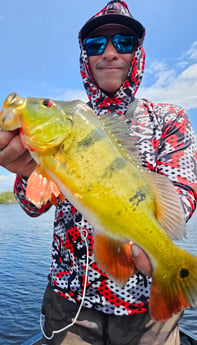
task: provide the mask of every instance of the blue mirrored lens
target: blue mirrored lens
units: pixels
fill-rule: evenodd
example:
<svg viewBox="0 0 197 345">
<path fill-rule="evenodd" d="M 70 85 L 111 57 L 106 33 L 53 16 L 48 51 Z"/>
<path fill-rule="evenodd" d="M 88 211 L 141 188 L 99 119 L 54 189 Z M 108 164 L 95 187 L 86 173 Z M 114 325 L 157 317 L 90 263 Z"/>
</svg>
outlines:
<svg viewBox="0 0 197 345">
<path fill-rule="evenodd" d="M 113 36 L 112 42 L 114 46 L 119 53 L 132 53 L 136 45 L 136 43 L 135 36 L 129 35 L 119 35 L 117 34 Z"/>
<path fill-rule="evenodd" d="M 109 40 L 110 40 L 117 51 L 117 52 L 122 54 L 127 53 L 132 53 L 134 50 L 136 46 L 137 41 L 134 35 L 128 35 L 116 34 L 112 36 L 105 36 L 91 37 L 86 39 L 84 43 L 85 43 L 85 47 L 88 55 L 91 56 L 97 55 L 101 55 L 104 51 L 107 45 L 108 41 Z"/>
<path fill-rule="evenodd" d="M 92 56 L 95 55 L 99 55 L 103 53 L 106 47 L 107 43 L 107 38 L 104 36 L 101 36 L 97 37 L 87 38 L 85 41 L 85 47 L 88 55 Z"/>
</svg>

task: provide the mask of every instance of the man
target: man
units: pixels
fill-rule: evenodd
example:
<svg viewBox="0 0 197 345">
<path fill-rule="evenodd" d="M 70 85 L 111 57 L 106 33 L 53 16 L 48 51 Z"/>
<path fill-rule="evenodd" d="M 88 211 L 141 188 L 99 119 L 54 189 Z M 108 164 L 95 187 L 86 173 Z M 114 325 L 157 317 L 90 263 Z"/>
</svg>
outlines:
<svg viewBox="0 0 197 345">
<path fill-rule="evenodd" d="M 57 204 L 54 226 L 54 237 L 52 253 L 52 263 L 48 286 L 44 297 L 42 311 L 45 316 L 45 322 L 43 344 L 90 344 L 99 345 L 104 344 L 119 345 L 129 344 L 136 345 L 155 344 L 176 345 L 180 344 L 177 323 L 182 313 L 174 316 L 166 322 L 153 322 L 148 312 L 148 301 L 151 283 L 151 279 L 145 275 L 151 275 L 151 265 L 145 253 L 136 245 L 131 246 L 138 272 L 130 278 L 123 288 L 116 285 L 97 265 L 94 259 L 93 244 L 94 229 L 72 205 L 66 200 Z M 129 130 L 134 138 L 144 167 L 167 176 L 173 183 L 181 199 L 185 213 L 186 222 L 195 210 L 197 197 L 195 191 L 197 181 L 196 162 L 195 158 L 196 150 L 195 137 L 185 111 L 176 105 L 156 104 L 147 100 L 134 98 L 143 76 L 145 56 L 142 45 L 145 34 L 145 30 L 141 23 L 132 17 L 125 2 L 121 1 L 110 1 L 106 7 L 88 21 L 80 31 L 79 40 L 81 51 L 80 61 L 81 73 L 85 88 L 89 98 L 89 104 L 98 115 L 108 112 L 120 117 L 128 123 Z M 26 199 L 25 191 L 28 177 L 36 165 L 22 145 L 17 132 L 0 134 L 0 163 L 9 170 L 17 173 L 15 188 L 15 194 L 20 204 L 29 215 L 37 216 L 48 210 L 51 206 L 49 202 L 39 210 Z M 79 230 L 84 230 L 86 234 L 85 241 Z M 86 260 L 89 253 L 88 267 Z"/>
</svg>

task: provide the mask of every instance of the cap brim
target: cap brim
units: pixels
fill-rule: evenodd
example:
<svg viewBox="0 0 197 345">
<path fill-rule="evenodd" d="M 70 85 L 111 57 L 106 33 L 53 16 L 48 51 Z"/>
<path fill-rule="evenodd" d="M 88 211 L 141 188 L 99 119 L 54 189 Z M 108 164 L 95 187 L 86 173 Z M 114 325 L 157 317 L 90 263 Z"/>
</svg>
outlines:
<svg viewBox="0 0 197 345">
<path fill-rule="evenodd" d="M 83 40 L 90 35 L 91 32 L 100 26 L 113 23 L 116 24 L 124 25 L 128 27 L 136 34 L 140 41 L 144 38 L 145 30 L 145 29 L 142 24 L 133 18 L 117 14 L 107 14 L 101 16 L 95 17 L 87 22 L 82 28 L 80 32 L 81 38 Z"/>
</svg>

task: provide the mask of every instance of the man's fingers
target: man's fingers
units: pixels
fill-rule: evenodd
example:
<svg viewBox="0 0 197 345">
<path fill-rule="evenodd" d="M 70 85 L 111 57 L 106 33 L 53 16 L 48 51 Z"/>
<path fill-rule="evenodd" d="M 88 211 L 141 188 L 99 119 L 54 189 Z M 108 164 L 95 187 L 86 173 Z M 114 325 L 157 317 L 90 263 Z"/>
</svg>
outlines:
<svg viewBox="0 0 197 345">
<path fill-rule="evenodd" d="M 0 165 L 5 166 L 7 169 L 7 165 L 13 162 L 19 158 L 24 154 L 26 150 L 23 145 L 18 135 L 15 136 L 11 138 L 9 142 L 0 152 Z M 2 143 L 1 143 L 2 145 L 4 144 Z"/>
<path fill-rule="evenodd" d="M 4 149 L 10 142 L 14 137 L 18 135 L 18 130 L 14 130 L 16 131 L 10 131 L 6 132 L 4 131 L 0 131 L 0 151 Z"/>
<path fill-rule="evenodd" d="M 36 163 L 35 162 L 26 148 L 24 147 L 19 135 L 18 130 L 8 132 L 0 131 L 0 166 L 2 166 L 11 172 L 18 174 L 21 174 L 28 177 L 36 167 Z"/>
</svg>

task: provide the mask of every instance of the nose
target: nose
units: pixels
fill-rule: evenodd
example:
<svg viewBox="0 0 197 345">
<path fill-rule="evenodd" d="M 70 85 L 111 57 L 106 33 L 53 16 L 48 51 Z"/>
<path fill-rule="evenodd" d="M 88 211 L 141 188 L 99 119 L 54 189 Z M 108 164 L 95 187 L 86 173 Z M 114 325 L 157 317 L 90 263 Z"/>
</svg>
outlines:
<svg viewBox="0 0 197 345">
<path fill-rule="evenodd" d="M 103 55 L 103 58 L 109 60 L 107 61 L 117 60 L 118 58 L 118 53 L 114 46 L 113 45 L 111 41 L 108 41 L 107 45 L 102 55 Z"/>
</svg>

